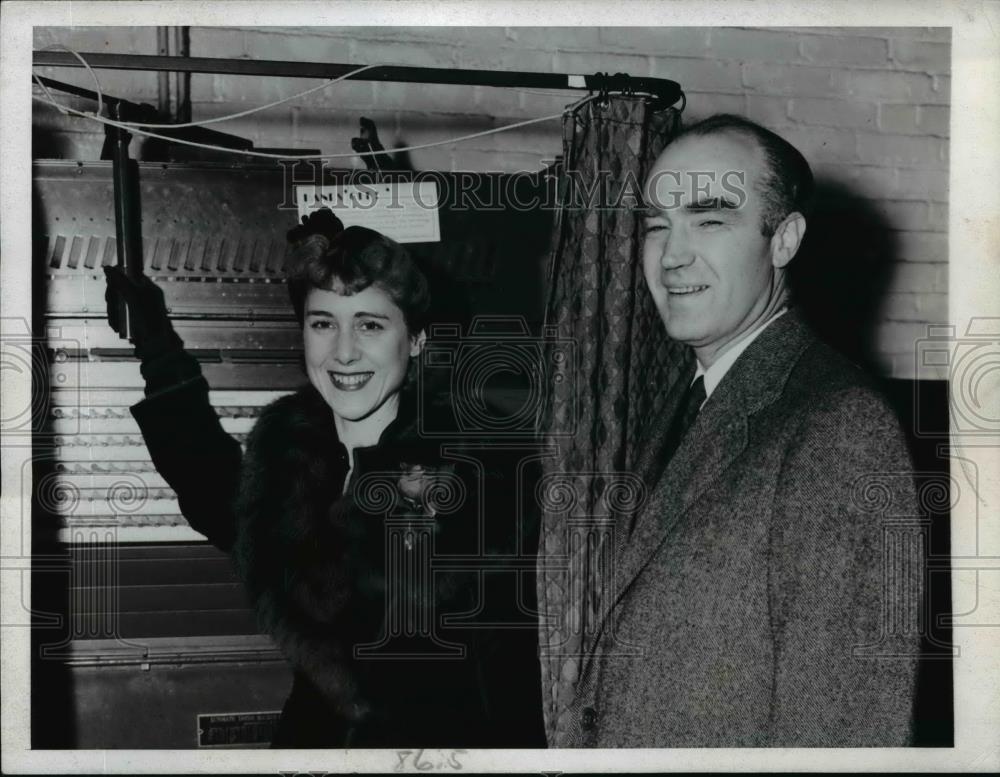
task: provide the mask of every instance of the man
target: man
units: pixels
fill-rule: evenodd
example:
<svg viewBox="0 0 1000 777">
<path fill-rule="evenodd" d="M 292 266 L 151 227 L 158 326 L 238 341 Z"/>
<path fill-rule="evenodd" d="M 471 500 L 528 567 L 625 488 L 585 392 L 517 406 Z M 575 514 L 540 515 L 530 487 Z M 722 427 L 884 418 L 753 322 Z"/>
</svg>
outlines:
<svg viewBox="0 0 1000 777">
<path fill-rule="evenodd" d="M 696 360 L 681 384 L 690 388 L 672 400 L 641 468 L 649 480 L 649 501 L 631 526 L 622 526 L 613 594 L 604 605 L 599 632 L 582 664 L 566 747 L 899 746 L 909 744 L 915 683 L 922 565 L 911 467 L 903 435 L 890 409 L 856 367 L 814 337 L 790 303 L 785 274 L 806 233 L 805 205 L 813 182 L 807 161 L 789 143 L 761 127 L 736 116 L 717 116 L 686 129 L 662 154 L 649 175 L 643 256 L 645 277 L 668 336 L 691 347 Z"/>
</svg>

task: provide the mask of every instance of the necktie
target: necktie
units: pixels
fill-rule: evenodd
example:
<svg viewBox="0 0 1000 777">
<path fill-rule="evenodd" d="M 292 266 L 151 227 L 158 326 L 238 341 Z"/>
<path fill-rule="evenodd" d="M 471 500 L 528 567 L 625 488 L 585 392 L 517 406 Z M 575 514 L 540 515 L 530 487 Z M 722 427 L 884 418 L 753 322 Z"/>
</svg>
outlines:
<svg viewBox="0 0 1000 777">
<path fill-rule="evenodd" d="M 699 375 L 688 388 L 669 430 L 662 459 L 664 465 L 670 461 L 684 436 L 696 418 L 700 409 L 706 398 L 704 375 Z"/>
<path fill-rule="evenodd" d="M 697 417 L 699 411 L 706 398 L 706 393 L 703 376 L 698 376 L 688 388 L 680 403 L 661 445 L 660 452 L 653 463 L 648 484 L 649 488 L 654 487 L 679 446 L 684 436 Z"/>
</svg>

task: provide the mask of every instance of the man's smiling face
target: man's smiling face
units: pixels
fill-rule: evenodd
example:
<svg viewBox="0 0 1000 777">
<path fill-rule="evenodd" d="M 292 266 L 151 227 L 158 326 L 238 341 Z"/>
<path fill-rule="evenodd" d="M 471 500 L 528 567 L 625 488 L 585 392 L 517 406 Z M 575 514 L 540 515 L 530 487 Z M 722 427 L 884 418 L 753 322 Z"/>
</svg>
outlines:
<svg viewBox="0 0 1000 777">
<path fill-rule="evenodd" d="M 669 145 L 650 172 L 650 208 L 644 220 L 643 266 L 646 280 L 669 337 L 694 347 L 703 363 L 710 363 L 717 352 L 752 327 L 767 310 L 774 287 L 775 273 L 771 238 L 762 235 L 763 204 L 757 187 L 766 170 L 764 156 L 754 142 L 733 132 L 704 136 L 686 136 Z M 733 192 L 737 181 L 743 197 Z"/>
<path fill-rule="evenodd" d="M 419 354 L 424 339 L 409 334 L 402 311 L 383 290 L 374 285 L 352 295 L 343 295 L 330 290 L 312 288 L 306 297 L 303 335 L 306 365 L 309 379 L 340 419 L 348 421 L 360 421 L 370 416 L 390 401 L 397 401 L 397 396 L 405 381 L 410 358 Z"/>
</svg>

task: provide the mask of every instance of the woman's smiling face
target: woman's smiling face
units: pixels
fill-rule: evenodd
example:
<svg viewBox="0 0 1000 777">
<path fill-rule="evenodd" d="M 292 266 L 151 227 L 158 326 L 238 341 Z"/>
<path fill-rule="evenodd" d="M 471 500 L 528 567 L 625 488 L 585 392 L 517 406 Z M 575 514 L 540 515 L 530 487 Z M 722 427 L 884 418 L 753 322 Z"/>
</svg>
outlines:
<svg viewBox="0 0 1000 777">
<path fill-rule="evenodd" d="M 351 295 L 343 295 L 331 290 L 312 288 L 305 299 L 303 336 L 308 379 L 342 421 L 363 421 L 384 408 L 395 416 L 399 392 L 405 381 L 410 358 L 417 356 L 423 347 L 423 333 L 411 336 L 407 328 L 403 312 L 381 288 L 373 285 Z"/>
</svg>

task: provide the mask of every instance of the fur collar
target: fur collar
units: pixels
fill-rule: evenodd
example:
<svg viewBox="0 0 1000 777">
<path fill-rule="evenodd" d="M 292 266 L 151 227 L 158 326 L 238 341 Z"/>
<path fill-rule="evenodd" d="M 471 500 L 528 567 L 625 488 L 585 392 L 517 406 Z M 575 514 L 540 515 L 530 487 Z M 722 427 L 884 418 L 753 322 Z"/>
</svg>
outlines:
<svg viewBox="0 0 1000 777">
<path fill-rule="evenodd" d="M 384 517 L 358 508 L 360 495 L 342 493 L 348 466 L 346 450 L 337 437 L 332 411 L 315 388 L 310 385 L 277 400 L 264 409 L 248 438 L 236 505 L 237 535 L 233 551 L 236 567 L 247 586 L 262 628 L 272 635 L 292 664 L 327 698 L 337 713 L 354 722 L 367 716 L 370 706 L 362 676 L 365 670 L 352 660 L 352 646 L 379 638 L 386 614 L 385 543 Z M 369 473 L 382 473 L 390 479 L 407 465 L 436 466 L 440 461 L 440 441 L 421 438 L 415 397 L 412 392 L 401 397 L 400 413 L 383 433 L 377 446 L 356 450 L 352 485 Z M 458 578 L 435 576 L 435 607 L 442 599 L 475 598 Z M 474 521 L 451 520 L 460 533 L 475 525 Z"/>
</svg>

